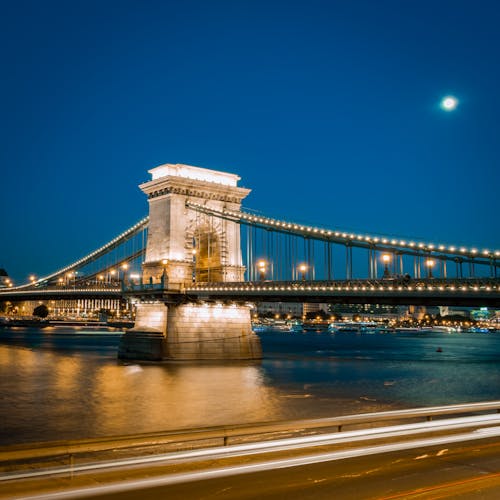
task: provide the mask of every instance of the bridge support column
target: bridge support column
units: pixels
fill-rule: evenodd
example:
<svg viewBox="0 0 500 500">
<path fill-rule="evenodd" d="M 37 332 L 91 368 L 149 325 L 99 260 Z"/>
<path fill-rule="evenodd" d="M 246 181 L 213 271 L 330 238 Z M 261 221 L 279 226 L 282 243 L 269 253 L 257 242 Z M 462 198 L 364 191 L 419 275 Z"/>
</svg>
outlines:
<svg viewBox="0 0 500 500">
<path fill-rule="evenodd" d="M 262 358 L 260 341 L 251 329 L 250 310 L 249 305 L 223 304 L 191 304 L 167 305 L 159 302 L 139 304 L 135 327 L 124 334 L 121 340 L 118 357 L 122 359 L 158 361 L 239 360 L 253 360 Z"/>
<path fill-rule="evenodd" d="M 163 357 L 168 310 L 167 306 L 163 303 L 142 303 L 138 305 L 136 312 L 135 326 L 124 334 L 121 338 L 119 348 L 118 357 L 122 359 L 156 361 L 161 361 Z"/>
<path fill-rule="evenodd" d="M 164 354 L 164 359 L 171 360 L 248 360 L 261 358 L 261 350 L 259 338 L 251 331 L 250 312 L 249 306 L 243 305 L 209 304 L 193 304 L 175 306 L 169 309 L 166 340 Z"/>
</svg>

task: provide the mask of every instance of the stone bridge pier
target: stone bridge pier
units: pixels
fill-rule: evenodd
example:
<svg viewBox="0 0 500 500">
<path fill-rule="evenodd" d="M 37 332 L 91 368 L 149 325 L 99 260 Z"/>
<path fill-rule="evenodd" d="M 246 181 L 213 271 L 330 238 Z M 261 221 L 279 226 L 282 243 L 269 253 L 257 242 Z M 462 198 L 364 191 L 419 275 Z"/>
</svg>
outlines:
<svg viewBox="0 0 500 500">
<path fill-rule="evenodd" d="M 218 210 L 226 209 L 238 210 L 250 190 L 238 187 L 239 176 L 233 174 L 180 164 L 165 164 L 149 170 L 153 180 L 140 185 L 141 190 L 149 197 L 149 224 L 142 282 L 144 289 L 163 289 L 167 298 L 170 293 L 179 291 L 194 282 L 206 282 L 243 281 L 245 269 L 242 262 L 239 224 L 211 216 L 189 208 L 188 201 Z M 146 300 L 138 298 L 136 302 L 136 320 L 134 328 L 126 332 L 122 338 L 118 356 L 123 359 L 146 360 L 234 360 L 261 359 L 260 339 L 251 331 L 250 305 L 246 304 L 179 303 L 163 299 Z"/>
</svg>

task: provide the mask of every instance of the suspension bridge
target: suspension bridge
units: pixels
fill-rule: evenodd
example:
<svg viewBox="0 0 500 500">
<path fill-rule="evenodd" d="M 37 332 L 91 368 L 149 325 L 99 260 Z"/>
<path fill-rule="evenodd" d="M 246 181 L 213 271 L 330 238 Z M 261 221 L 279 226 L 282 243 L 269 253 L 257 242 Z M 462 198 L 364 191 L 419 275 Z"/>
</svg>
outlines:
<svg viewBox="0 0 500 500">
<path fill-rule="evenodd" d="M 269 217 L 241 207 L 250 190 L 238 186 L 239 176 L 185 165 L 164 164 L 151 170 L 152 180 L 139 186 L 149 200 L 149 215 L 102 246 L 74 262 L 44 277 L 32 277 L 29 282 L 0 289 L 0 301 L 20 302 L 33 301 L 52 303 L 55 311 L 58 305 L 71 303 L 79 312 L 111 303 L 133 303 L 137 310 L 136 325 L 129 335 L 131 357 L 143 355 L 137 351 L 145 348 L 155 358 L 211 358 L 220 356 L 239 359 L 259 356 L 259 349 L 250 329 L 249 304 L 260 301 L 485 306 L 500 307 L 500 251 L 372 234 L 347 232 L 335 227 L 327 228 Z"/>
</svg>

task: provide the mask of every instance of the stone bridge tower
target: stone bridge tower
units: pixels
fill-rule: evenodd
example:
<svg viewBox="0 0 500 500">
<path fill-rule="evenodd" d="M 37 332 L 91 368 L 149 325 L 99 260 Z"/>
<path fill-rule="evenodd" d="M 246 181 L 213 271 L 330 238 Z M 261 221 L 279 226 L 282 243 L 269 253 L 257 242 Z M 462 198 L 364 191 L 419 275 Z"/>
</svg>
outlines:
<svg viewBox="0 0 500 500">
<path fill-rule="evenodd" d="M 226 209 L 239 210 L 242 199 L 248 195 L 251 190 L 237 187 L 237 183 L 240 179 L 237 175 L 185 165 L 165 164 L 150 170 L 152 180 L 139 186 L 148 197 L 149 203 L 149 224 L 146 256 L 143 268 L 143 283 L 159 283 L 164 275 L 170 285 L 188 285 L 194 281 L 243 281 L 244 269 L 242 263 L 239 225 L 234 222 L 208 216 L 187 207 L 187 202 L 192 202 L 219 210 Z"/>
<path fill-rule="evenodd" d="M 145 260 L 143 264 L 143 290 L 160 288 L 165 292 L 162 298 L 136 301 L 136 325 L 122 337 L 118 356 L 123 359 L 164 360 L 228 360 L 261 359 L 260 339 L 251 331 L 250 307 L 246 304 L 218 304 L 168 300 L 175 295 L 182 297 L 183 289 L 195 282 L 242 281 L 245 269 L 242 262 L 239 225 L 235 222 L 210 216 L 190 208 L 189 202 L 220 210 L 224 209 L 239 210 L 242 201 L 251 191 L 237 186 L 238 175 L 179 164 L 165 164 L 150 170 L 153 179 L 139 186 L 149 198 L 149 225 Z"/>
</svg>

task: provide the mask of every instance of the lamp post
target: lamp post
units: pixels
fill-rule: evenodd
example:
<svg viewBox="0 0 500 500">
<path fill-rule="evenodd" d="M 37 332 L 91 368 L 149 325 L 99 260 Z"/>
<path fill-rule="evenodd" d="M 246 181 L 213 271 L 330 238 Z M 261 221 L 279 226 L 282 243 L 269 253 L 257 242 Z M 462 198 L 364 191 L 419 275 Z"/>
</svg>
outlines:
<svg viewBox="0 0 500 500">
<path fill-rule="evenodd" d="M 167 282 L 168 277 L 167 272 L 168 259 L 162 259 L 161 263 L 163 267 L 163 272 L 161 278 L 161 282 L 162 288 L 165 288 L 165 286 Z"/>
<path fill-rule="evenodd" d="M 196 282 L 196 262 L 197 250 L 193 245 L 192 254 L 192 263 L 193 267 L 192 268 L 192 281 L 193 283 Z"/>
<path fill-rule="evenodd" d="M 391 260 L 391 258 L 390 254 L 383 254 L 382 256 L 382 260 L 384 264 L 384 269 L 383 278 L 390 278 L 391 276 L 391 274 L 389 268 L 389 264 Z"/>
<path fill-rule="evenodd" d="M 260 281 L 264 281 L 266 276 L 267 270 L 267 262 L 264 260 L 259 260 L 257 263 L 257 267 L 259 274 Z"/>
<path fill-rule="evenodd" d="M 298 267 L 298 268 L 301 278 L 302 281 L 305 281 L 306 278 L 305 278 L 308 267 L 306 264 L 300 264 Z"/>
<path fill-rule="evenodd" d="M 130 279 L 132 283 L 132 285 L 137 285 L 140 278 L 140 274 L 136 273 L 131 273 L 129 276 Z"/>
<path fill-rule="evenodd" d="M 427 268 L 427 277 L 429 278 L 433 278 L 432 269 L 435 263 L 435 261 L 434 260 L 429 258 L 430 259 L 427 259 L 425 263 Z"/>
<path fill-rule="evenodd" d="M 129 267 L 129 265 L 127 262 L 123 262 L 120 266 L 123 272 L 123 279 L 120 279 L 120 273 L 119 276 L 119 281 L 122 286 L 121 285 L 122 290 L 125 286 L 127 281 L 126 276 L 127 278 L 126 273 Z"/>
</svg>

